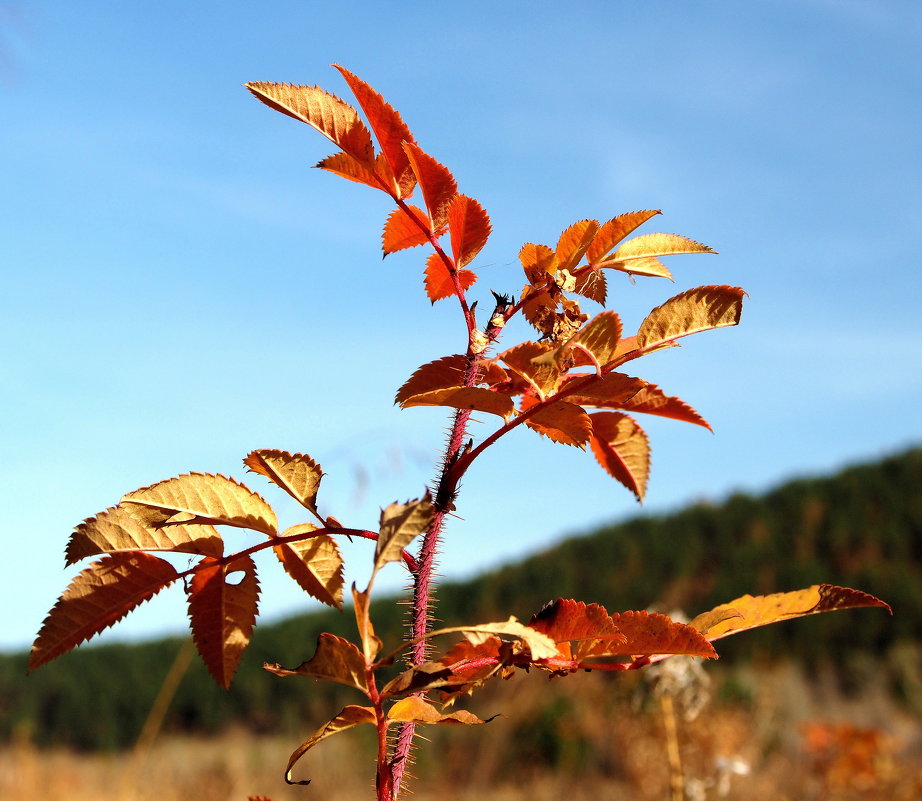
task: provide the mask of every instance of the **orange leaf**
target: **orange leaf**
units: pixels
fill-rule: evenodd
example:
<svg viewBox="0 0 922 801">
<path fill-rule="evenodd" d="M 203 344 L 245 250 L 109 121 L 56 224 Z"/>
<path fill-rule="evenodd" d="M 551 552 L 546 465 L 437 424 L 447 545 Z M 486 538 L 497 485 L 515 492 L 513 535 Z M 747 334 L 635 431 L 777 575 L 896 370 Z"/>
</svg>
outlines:
<svg viewBox="0 0 922 801">
<path fill-rule="evenodd" d="M 646 257 L 625 261 L 617 261 L 613 260 L 601 262 L 598 266 L 602 268 L 613 269 L 626 273 L 631 276 L 637 275 L 649 277 L 662 277 L 672 280 L 672 274 L 665 264 L 655 257 Z"/>
<path fill-rule="evenodd" d="M 681 654 L 709 658 L 716 658 L 716 653 L 706 638 L 691 626 L 675 622 L 665 615 L 641 611 L 630 611 L 622 613 L 614 613 L 612 618 L 616 626 L 627 638 L 621 654 L 636 656 L 673 655 Z"/>
<path fill-rule="evenodd" d="M 648 383 L 631 397 L 616 407 L 632 412 L 637 412 L 659 416 L 690 423 L 712 430 L 707 421 L 696 412 L 693 408 L 677 397 L 667 395 L 656 385 Z M 601 407 L 606 404 L 593 404 Z"/>
<path fill-rule="evenodd" d="M 317 513 L 316 498 L 320 482 L 324 474 L 320 466 L 308 455 L 299 453 L 295 454 L 273 449 L 259 449 L 251 452 L 244 460 L 244 465 L 253 472 L 261 474 L 286 492 L 306 508 Z"/>
<path fill-rule="evenodd" d="M 378 189 L 383 188 L 376 172 L 370 170 L 352 156 L 344 152 L 340 152 L 325 158 L 316 164 L 315 167 L 328 171 L 348 180 Z"/>
<path fill-rule="evenodd" d="M 672 298 L 650 312 L 639 328 L 636 337 L 638 347 L 648 349 L 690 334 L 721 327 L 736 325 L 740 319 L 744 292 L 741 288 L 725 286 L 703 286 L 686 291 Z"/>
<path fill-rule="evenodd" d="M 284 83 L 250 82 L 245 86 L 256 98 L 271 108 L 309 125 L 325 136 L 369 170 L 374 170 L 374 151 L 370 133 L 360 119 L 355 109 L 336 96 L 316 87 L 293 85 Z"/>
<path fill-rule="evenodd" d="M 646 434 L 634 420 L 628 416 L 615 412 L 602 412 L 590 415 L 593 427 L 593 433 L 590 442 L 594 455 L 601 466 L 612 476 L 636 495 L 638 501 L 642 501 L 645 494 L 649 475 L 650 463 L 649 444 Z"/>
<path fill-rule="evenodd" d="M 514 406 L 510 397 L 488 389 L 476 387 L 453 387 L 417 394 L 400 403 L 401 408 L 407 408 L 415 406 L 443 406 L 484 412 L 497 415 L 506 419 L 514 412 Z"/>
<path fill-rule="evenodd" d="M 530 285 L 535 286 L 541 286 L 547 281 L 548 277 L 556 273 L 558 266 L 554 251 L 546 245 L 538 245 L 531 243 L 527 243 L 520 248 L 519 258 Z"/>
<path fill-rule="evenodd" d="M 108 554 L 84 570 L 73 580 L 46 617 L 31 650 L 29 662 L 30 671 L 52 660 L 112 625 L 179 577 L 175 569 L 165 560 L 141 552 Z"/>
<path fill-rule="evenodd" d="M 623 214 L 615 217 L 603 224 L 598 231 L 587 251 L 589 263 L 595 265 L 603 260 L 623 238 L 654 216 L 661 213 L 659 210 L 646 210 Z"/>
<path fill-rule="evenodd" d="M 572 600 L 558 599 L 543 607 L 528 623 L 529 627 L 541 632 L 551 638 L 557 645 L 558 655 L 565 659 L 578 659 L 577 653 L 582 654 L 598 646 L 607 647 L 617 647 L 626 643 L 626 638 L 615 625 L 605 608 L 598 604 L 587 604 Z M 578 645 L 574 650 L 572 643 Z"/>
<path fill-rule="evenodd" d="M 584 448 L 592 432 L 592 424 L 586 412 L 578 406 L 561 400 L 554 402 L 534 414 L 525 421 L 526 425 L 555 442 Z M 537 399 L 527 396 L 522 399 L 522 412 L 538 403 Z"/>
<path fill-rule="evenodd" d="M 528 381 L 542 399 L 555 390 L 561 378 L 561 370 L 554 358 L 555 349 L 552 343 L 524 342 L 498 355 L 509 367 Z"/>
<path fill-rule="evenodd" d="M 398 391 L 395 399 L 395 403 L 401 404 L 413 396 L 438 389 L 463 386 L 464 380 L 464 375 L 468 361 L 464 355 L 459 354 L 447 356 L 426 364 L 417 369 Z"/>
<path fill-rule="evenodd" d="M 382 248 L 385 256 L 403 249 L 425 244 L 429 241 L 429 223 L 424 211 L 413 205 L 407 205 L 410 215 L 402 208 L 398 207 L 391 212 L 386 221 L 382 237 Z"/>
<path fill-rule="evenodd" d="M 496 674 L 504 668 L 504 654 L 511 656 L 512 644 L 491 635 L 475 645 L 463 639 L 437 660 L 412 667 L 397 676 L 381 690 L 382 697 L 391 697 L 433 689 L 439 689 L 452 696 L 466 693 Z"/>
<path fill-rule="evenodd" d="M 432 303 L 457 294 L 455 285 L 450 273 L 439 253 L 433 252 L 428 257 L 425 272 L 425 287 L 427 295 Z M 462 289 L 466 290 L 476 282 L 477 276 L 473 271 L 461 268 L 457 273 Z"/>
<path fill-rule="evenodd" d="M 535 292 L 530 285 L 526 285 L 523 294 L 526 298 L 522 306 L 522 311 L 527 321 L 541 333 L 548 334 L 552 332 L 556 318 L 556 313 L 558 302 L 559 291 L 556 286 L 551 290 L 545 289 Z"/>
<path fill-rule="evenodd" d="M 663 233 L 651 233 L 638 236 L 622 244 L 612 255 L 612 260 L 621 262 L 633 259 L 670 255 L 700 253 L 717 253 L 707 246 L 680 235 Z"/>
<path fill-rule="evenodd" d="M 862 607 L 882 607 L 892 612 L 889 605 L 877 598 L 864 592 L 828 584 L 819 584 L 799 591 L 776 593 L 763 596 L 745 595 L 698 616 L 688 624 L 702 633 L 708 640 L 713 641 L 738 632 L 785 620 L 823 612 Z"/>
<path fill-rule="evenodd" d="M 571 394 L 566 395 L 567 401 L 582 406 L 606 408 L 621 408 L 647 384 L 643 380 L 631 377 L 621 373 L 613 372 L 595 378 Z M 586 376 L 574 373 L 571 380 L 581 380 Z M 570 386 L 569 382 L 563 385 L 562 392 Z"/>
<path fill-rule="evenodd" d="M 604 305 L 607 294 L 607 280 L 605 275 L 600 269 L 591 269 L 583 272 L 576 276 L 576 281 L 573 292 L 583 296 L 600 304 Z"/>
<path fill-rule="evenodd" d="M 586 252 L 599 229 L 599 223 L 595 220 L 582 220 L 571 225 L 560 235 L 556 249 L 556 258 L 558 265 L 558 270 L 571 270 L 576 267 Z"/>
<path fill-rule="evenodd" d="M 614 311 L 607 311 L 599 314 L 583 326 L 570 343 L 574 345 L 578 344 L 590 352 L 599 366 L 603 367 L 613 359 L 621 336 L 622 328 L 620 319 Z"/>
<path fill-rule="evenodd" d="M 412 696 L 396 702 L 388 712 L 387 717 L 389 721 L 431 724 L 468 725 L 482 724 L 486 722 L 470 712 L 462 710 L 447 714 L 440 714 L 434 706 L 418 697 Z"/>
<path fill-rule="evenodd" d="M 370 618 L 369 609 L 370 601 L 368 591 L 359 592 L 353 583 L 352 588 L 355 615 L 358 632 L 362 643 L 364 656 L 366 664 L 370 665 L 381 650 L 383 643 L 376 635 Z"/>
<path fill-rule="evenodd" d="M 78 525 L 72 534 L 66 549 L 66 564 L 70 565 L 88 556 L 103 553 L 134 551 L 167 551 L 219 556 L 223 555 L 223 541 L 216 529 L 209 525 L 174 525 L 163 527 L 147 527 L 125 507 L 116 505 Z"/>
<path fill-rule="evenodd" d="M 342 607 L 343 589 L 343 561 L 335 541 L 327 535 L 320 535 L 303 540 L 277 544 L 272 548 L 286 571 L 308 594 L 326 604 L 338 608 Z M 298 524 L 287 529 L 282 536 L 307 533 L 318 528 L 311 524 Z"/>
<path fill-rule="evenodd" d="M 188 587 L 190 620 L 195 644 L 210 674 L 221 687 L 228 689 L 243 653 L 249 642 L 256 619 L 259 588 L 255 566 L 250 556 L 242 556 L 225 565 L 210 557 L 205 557 L 201 563 L 202 567 L 194 573 Z M 231 584 L 227 577 L 243 572 L 242 580 Z"/>
<path fill-rule="evenodd" d="M 457 185 L 450 171 L 412 142 L 404 142 L 403 146 L 423 194 L 431 223 L 430 231 L 434 234 L 446 224 L 449 203 L 457 193 Z"/>
<path fill-rule="evenodd" d="M 475 258 L 485 245 L 491 232 L 490 220 L 486 212 L 476 200 L 461 194 L 453 196 L 448 208 L 447 215 L 452 251 L 456 268 L 460 268 L 471 262 Z"/>
<path fill-rule="evenodd" d="M 367 724 L 376 725 L 376 716 L 373 708 L 350 705 L 344 708 L 339 714 L 321 727 L 306 741 L 299 746 L 291 755 L 286 769 L 285 778 L 286 783 L 294 785 L 309 785 L 310 780 L 296 781 L 292 779 L 292 771 L 295 765 L 307 751 L 324 739 L 358 725 Z"/>
<path fill-rule="evenodd" d="M 361 79 L 341 66 L 334 65 L 346 80 L 365 114 L 378 141 L 382 152 L 397 182 L 392 188 L 399 197 L 405 197 L 400 191 L 400 179 L 409 169 L 409 162 L 402 146 L 403 142 L 414 142 L 414 137 L 396 110 L 385 101 L 383 97 Z"/>
<path fill-rule="evenodd" d="M 345 639 L 329 633 L 321 633 L 318 638 L 316 651 L 312 658 L 293 669 L 286 669 L 276 664 L 265 664 L 264 669 L 278 676 L 285 677 L 298 675 L 332 681 L 351 686 L 367 694 L 368 690 L 365 659 L 361 651 L 352 643 Z"/>
</svg>

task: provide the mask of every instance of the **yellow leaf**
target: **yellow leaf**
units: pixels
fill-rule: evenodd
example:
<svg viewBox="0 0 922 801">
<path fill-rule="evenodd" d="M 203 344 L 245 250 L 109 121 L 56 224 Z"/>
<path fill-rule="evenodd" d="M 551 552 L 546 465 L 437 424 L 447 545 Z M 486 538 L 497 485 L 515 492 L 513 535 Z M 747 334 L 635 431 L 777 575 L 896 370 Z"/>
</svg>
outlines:
<svg viewBox="0 0 922 801">
<path fill-rule="evenodd" d="M 519 622 L 514 616 L 510 616 L 508 620 L 491 623 L 466 626 L 458 626 L 440 629 L 429 632 L 425 637 L 429 638 L 450 633 L 464 633 L 468 641 L 475 645 L 484 641 L 489 637 L 495 635 L 515 638 L 527 645 L 533 659 L 540 659 L 549 658 L 557 654 L 556 645 L 552 639 L 546 635 Z"/>
<path fill-rule="evenodd" d="M 427 724 L 470 725 L 483 724 L 487 722 L 467 711 L 458 711 L 448 714 L 441 714 L 436 708 L 419 697 L 412 696 L 397 701 L 388 712 L 387 717 L 389 721 L 400 722 L 411 722 Z"/>
<path fill-rule="evenodd" d="M 286 783 L 293 785 L 309 785 L 310 780 L 296 781 L 292 779 L 292 771 L 294 767 L 304 754 L 318 743 L 328 737 L 358 725 L 367 724 L 376 725 L 377 720 L 373 708 L 351 705 L 344 708 L 339 714 L 321 727 L 306 741 L 299 746 L 291 755 L 286 769 L 285 778 Z"/>
<path fill-rule="evenodd" d="M 614 269 L 632 275 L 637 275 L 649 277 L 661 277 L 672 280 L 672 274 L 665 264 L 655 257 L 644 257 L 626 261 L 603 261 L 599 266 L 608 269 Z"/>
<path fill-rule="evenodd" d="M 261 474 L 286 492 L 306 508 L 317 513 L 316 498 L 320 482 L 324 474 L 320 466 L 308 455 L 299 453 L 293 454 L 283 451 L 271 449 L 259 449 L 251 452 L 244 460 L 244 465 L 253 472 Z"/>
<path fill-rule="evenodd" d="M 189 612 L 194 642 L 209 672 L 219 685 L 228 689 L 252 634 L 257 613 L 259 588 L 254 561 L 248 556 L 241 556 L 225 565 L 207 556 L 188 584 Z M 242 579 L 232 583 L 228 577 L 243 573 Z"/>
<path fill-rule="evenodd" d="M 612 254 L 611 260 L 621 262 L 633 259 L 671 255 L 698 253 L 717 253 L 707 246 L 685 237 L 679 235 L 664 233 L 651 233 L 641 235 L 625 242 Z"/>
<path fill-rule="evenodd" d="M 636 335 L 636 343 L 639 348 L 649 349 L 690 334 L 721 327 L 736 325 L 739 321 L 742 309 L 743 290 L 737 287 L 721 286 L 705 286 L 689 290 L 674 297 L 652 311 L 642 323 Z"/>
<path fill-rule="evenodd" d="M 573 339 L 570 344 L 579 345 L 591 352 L 599 366 L 603 367 L 611 361 L 616 353 L 622 330 L 620 319 L 614 311 L 607 311 L 599 314 L 584 325 Z"/>
<path fill-rule="evenodd" d="M 342 608 L 343 588 L 343 561 L 338 548 L 333 538 L 325 535 L 319 535 L 308 539 L 275 545 L 273 549 L 286 571 L 308 594 L 326 604 L 338 608 Z M 282 535 L 283 537 L 310 532 L 318 528 L 311 524 L 301 524 L 290 527 Z"/>
<path fill-rule="evenodd" d="M 558 266 L 558 270 L 571 270 L 576 267 L 589 247 L 593 239 L 599 230 L 599 223 L 595 220 L 582 220 L 571 225 L 560 235 L 555 253 Z"/>
<path fill-rule="evenodd" d="M 220 534 L 211 525 L 173 525 L 161 527 L 149 527 L 131 513 L 127 507 L 118 506 L 110 508 L 78 525 L 71 536 L 66 551 L 66 564 L 70 565 L 88 556 L 103 553 L 131 551 L 168 551 L 218 556 L 223 555 L 223 543 Z"/>
<path fill-rule="evenodd" d="M 297 676 L 306 676 L 341 683 L 355 688 L 367 694 L 368 690 L 365 659 L 361 651 L 352 643 L 345 639 L 329 633 L 321 633 L 318 638 L 316 651 L 312 658 L 293 669 L 286 669 L 276 665 L 265 664 L 264 669 L 280 677 Z"/>
<path fill-rule="evenodd" d="M 601 412 L 590 415 L 593 427 L 593 433 L 590 442 L 594 455 L 601 466 L 612 476 L 636 495 L 638 501 L 642 501 L 646 491 L 650 467 L 650 456 L 648 439 L 641 427 L 629 416 L 615 412 Z"/>
<path fill-rule="evenodd" d="M 370 133 L 360 119 L 355 109 L 336 96 L 317 87 L 295 85 L 284 83 L 250 82 L 245 86 L 256 98 L 271 108 L 309 125 L 324 135 L 366 168 L 373 171 L 375 156 Z"/>
<path fill-rule="evenodd" d="M 45 619 L 31 650 L 28 667 L 30 671 L 52 660 L 112 625 L 179 577 L 176 571 L 166 560 L 140 552 L 108 554 L 84 570 L 72 581 Z"/>
<path fill-rule="evenodd" d="M 430 497 L 426 494 L 423 498 L 403 504 L 393 503 L 381 511 L 379 534 L 375 549 L 374 568 L 376 572 L 389 562 L 399 561 L 402 557 L 403 549 L 417 536 L 427 530 L 432 521 L 435 511 Z"/>
<path fill-rule="evenodd" d="M 514 406 L 512 401 L 509 397 L 488 389 L 475 387 L 455 387 L 431 391 L 414 395 L 400 403 L 401 408 L 407 408 L 415 406 L 443 406 L 484 412 L 497 415 L 506 419 L 514 412 Z"/>
<path fill-rule="evenodd" d="M 600 227 L 587 252 L 588 262 L 593 265 L 599 264 L 615 247 L 623 238 L 654 216 L 661 213 L 659 210 L 647 210 L 643 211 L 630 212 L 615 217 L 605 223 Z"/>
<path fill-rule="evenodd" d="M 155 524 L 169 523 L 178 514 L 182 523 L 208 523 L 216 525 L 227 525 L 253 529 L 274 537 L 277 533 L 277 519 L 271 507 L 258 495 L 240 483 L 223 475 L 192 473 L 165 480 L 124 495 L 120 504 L 134 504 L 146 508 Z"/>
<path fill-rule="evenodd" d="M 881 607 L 891 611 L 889 605 L 877 598 L 864 592 L 828 584 L 819 584 L 799 591 L 776 593 L 763 596 L 745 595 L 698 616 L 688 624 L 699 631 L 711 642 L 738 632 L 785 620 L 823 612 L 862 607 Z"/>
</svg>

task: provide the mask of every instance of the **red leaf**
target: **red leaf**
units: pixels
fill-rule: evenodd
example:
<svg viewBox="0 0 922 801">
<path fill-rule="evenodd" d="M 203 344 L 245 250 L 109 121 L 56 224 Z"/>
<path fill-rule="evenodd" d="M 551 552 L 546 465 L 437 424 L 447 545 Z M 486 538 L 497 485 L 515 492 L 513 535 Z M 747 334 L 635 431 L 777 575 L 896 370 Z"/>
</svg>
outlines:
<svg viewBox="0 0 922 801">
<path fill-rule="evenodd" d="M 427 295 L 432 303 L 457 294 L 454 282 L 448 269 L 438 253 L 434 252 L 428 256 L 425 272 L 425 287 Z M 462 269 L 457 272 L 462 289 L 466 290 L 476 282 L 477 276 L 472 270 Z"/>
<path fill-rule="evenodd" d="M 385 255 L 389 254 L 408 248 L 424 244 L 429 241 L 429 225 L 428 220 L 424 212 L 416 206 L 408 205 L 409 214 L 401 208 L 394 209 L 387 218 L 382 237 L 382 247 Z"/>
<path fill-rule="evenodd" d="M 582 220 L 568 227 L 559 238 L 556 250 L 556 257 L 559 270 L 572 270 L 579 263 L 599 229 L 599 223 L 595 220 Z"/>
<path fill-rule="evenodd" d="M 454 178 L 448 169 L 426 153 L 414 143 L 405 142 L 403 146 L 420 187 L 428 210 L 433 234 L 443 228 L 447 221 L 448 205 L 457 193 L 457 185 Z"/>
<path fill-rule="evenodd" d="M 472 261 L 485 245 L 491 232 L 490 220 L 487 214 L 477 201 L 464 195 L 455 195 L 450 204 L 447 213 L 452 250 L 456 268 L 461 268 Z"/>
<path fill-rule="evenodd" d="M 383 189 L 376 173 L 370 170 L 352 156 L 344 152 L 340 152 L 327 157 L 316 164 L 315 167 L 331 172 L 348 180 L 378 189 Z"/>
</svg>

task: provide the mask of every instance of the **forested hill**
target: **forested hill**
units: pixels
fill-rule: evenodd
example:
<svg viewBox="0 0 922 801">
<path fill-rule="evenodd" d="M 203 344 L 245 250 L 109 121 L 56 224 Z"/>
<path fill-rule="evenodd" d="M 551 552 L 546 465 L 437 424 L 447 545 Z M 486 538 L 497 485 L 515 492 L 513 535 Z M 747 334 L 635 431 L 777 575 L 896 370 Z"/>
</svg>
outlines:
<svg viewBox="0 0 922 801">
<path fill-rule="evenodd" d="M 851 467 L 832 477 L 795 480 L 760 496 L 737 494 L 718 504 L 701 503 L 668 515 L 639 517 L 569 540 L 523 561 L 463 583 L 443 583 L 438 590 L 439 617 L 446 622 L 487 622 L 514 614 L 525 621 L 547 601 L 558 596 L 602 603 L 611 611 L 654 607 L 667 612 L 678 609 L 692 615 L 744 594 L 790 590 L 822 582 L 839 583 L 873 593 L 892 604 L 894 617 L 875 609 L 855 610 L 790 622 L 725 640 L 718 649 L 725 661 L 758 655 L 793 655 L 806 660 L 845 660 L 852 649 L 883 656 L 893 644 L 903 640 L 922 641 L 922 449 L 915 449 L 875 463 Z M 174 639 L 131 646 L 82 647 L 25 678 L 26 654 L 0 656 L 0 740 L 25 736 L 39 743 L 63 742 L 83 747 L 121 747 L 134 742 L 183 640 Z M 310 656 L 318 633 L 324 630 L 353 637 L 353 616 L 329 610 L 258 627 L 229 695 L 213 686 L 196 660 L 185 674 L 167 720 L 168 729 L 214 731 L 234 721 L 259 729 L 304 729 L 304 720 L 321 720 L 338 690 L 313 682 L 276 678 L 258 669 L 265 660 L 294 666 Z M 386 642 L 395 640 L 403 625 L 401 607 L 383 601 L 372 608 L 376 627 Z"/>
</svg>

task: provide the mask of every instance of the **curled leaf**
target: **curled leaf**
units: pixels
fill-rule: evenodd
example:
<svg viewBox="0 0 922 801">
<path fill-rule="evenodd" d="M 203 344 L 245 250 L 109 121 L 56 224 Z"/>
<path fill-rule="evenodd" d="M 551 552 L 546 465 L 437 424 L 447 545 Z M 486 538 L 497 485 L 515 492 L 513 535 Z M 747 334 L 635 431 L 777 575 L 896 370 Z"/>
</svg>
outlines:
<svg viewBox="0 0 922 801">
<path fill-rule="evenodd" d="M 506 419 L 514 412 L 514 406 L 512 400 L 507 396 L 488 389 L 477 387 L 452 387 L 413 395 L 400 403 L 401 408 L 407 408 L 415 406 L 443 406 L 484 412 L 497 415 Z"/>
<path fill-rule="evenodd" d="M 411 696 L 397 701 L 388 712 L 387 717 L 389 721 L 398 722 L 410 722 L 427 724 L 470 725 L 483 724 L 487 722 L 467 711 L 458 711 L 448 714 L 442 714 L 432 705 L 417 696 Z"/>
<path fill-rule="evenodd" d="M 320 482 L 324 474 L 320 466 L 308 455 L 299 453 L 293 454 L 284 451 L 268 449 L 253 450 L 244 460 L 244 464 L 253 472 L 261 474 L 286 492 L 303 506 L 316 513 L 316 498 Z"/>
<path fill-rule="evenodd" d="M 264 669 L 278 676 L 304 676 L 336 682 L 354 687 L 367 695 L 368 689 L 365 658 L 360 650 L 352 643 L 345 639 L 329 633 L 321 633 L 318 638 L 316 652 L 312 658 L 293 669 L 286 669 L 276 665 L 264 664 Z"/>
<path fill-rule="evenodd" d="M 339 714 L 325 724 L 291 754 L 285 773 L 285 782 L 291 785 L 308 785 L 311 780 L 303 780 L 297 781 L 292 779 L 292 771 L 294 767 L 307 751 L 326 738 L 358 725 L 367 724 L 376 725 L 376 716 L 373 708 L 351 705 L 344 707 Z"/>
<path fill-rule="evenodd" d="M 370 618 L 369 609 L 370 601 L 368 591 L 359 592 L 353 583 L 352 589 L 355 614 L 358 632 L 362 643 L 364 656 L 367 664 L 371 664 L 381 650 L 383 643 L 376 635 Z"/>
</svg>

